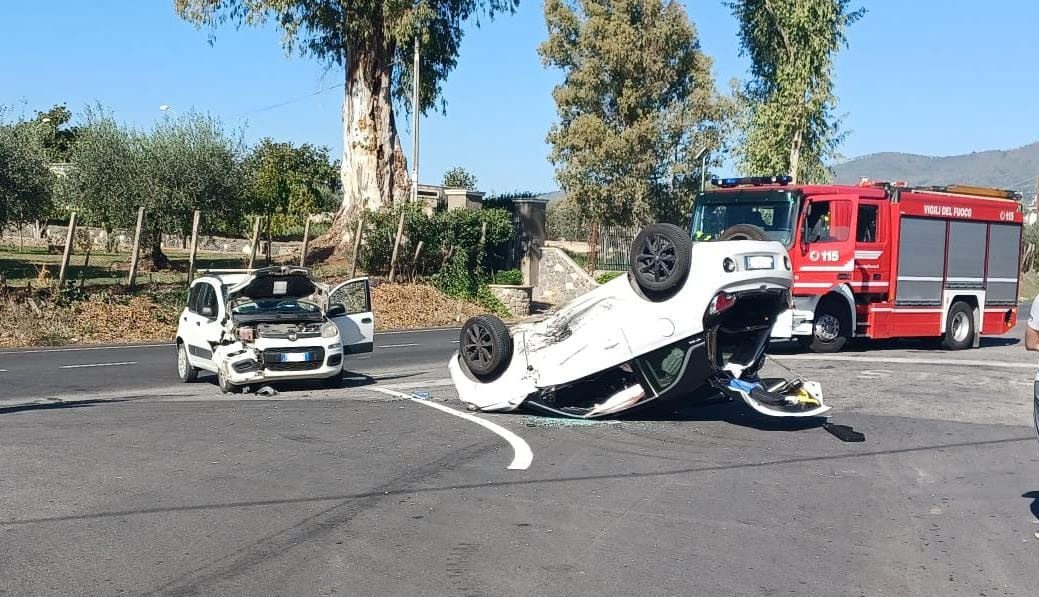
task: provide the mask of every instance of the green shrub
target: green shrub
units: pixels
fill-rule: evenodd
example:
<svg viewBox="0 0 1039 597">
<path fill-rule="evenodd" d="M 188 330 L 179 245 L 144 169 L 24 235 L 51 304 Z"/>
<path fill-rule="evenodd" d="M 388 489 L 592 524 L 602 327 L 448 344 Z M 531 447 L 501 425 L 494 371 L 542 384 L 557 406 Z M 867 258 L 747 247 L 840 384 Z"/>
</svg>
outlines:
<svg viewBox="0 0 1039 597">
<path fill-rule="evenodd" d="M 475 298 L 477 303 L 489 312 L 502 318 L 508 318 L 512 315 L 508 308 L 494 295 L 486 285 L 480 285 Z"/>
<path fill-rule="evenodd" d="M 479 282 L 469 269 L 469 255 L 464 251 L 456 251 L 443 269 L 433 276 L 434 285 L 444 293 L 450 296 L 458 298 L 473 298 L 477 293 L 479 286 Z"/>
<path fill-rule="evenodd" d="M 461 252 L 467 255 L 467 269 L 475 274 L 500 269 L 507 258 L 513 235 L 511 215 L 504 209 L 458 210 L 436 212 L 431 216 L 426 214 L 422 205 L 407 203 L 364 213 L 364 238 L 359 251 L 359 266 L 369 274 L 385 274 L 389 271 L 396 231 L 402 211 L 405 222 L 401 245 L 398 251 L 398 271 L 410 271 L 412 267 L 419 276 L 437 271 L 446 266 L 445 259 L 448 254 Z M 485 222 L 487 227 L 484 249 L 481 255 L 477 255 L 482 226 Z M 413 257 L 420 241 L 423 247 L 416 263 Z M 472 286 L 475 293 L 475 282 Z"/>
<path fill-rule="evenodd" d="M 599 274 L 596 278 L 596 282 L 599 284 L 604 284 L 624 274 L 624 272 L 616 271 L 608 271 Z"/>
<path fill-rule="evenodd" d="M 523 274 L 520 270 L 514 269 L 509 270 L 499 271 L 493 275 L 493 283 L 500 285 L 510 285 L 517 286 L 523 284 Z"/>
</svg>

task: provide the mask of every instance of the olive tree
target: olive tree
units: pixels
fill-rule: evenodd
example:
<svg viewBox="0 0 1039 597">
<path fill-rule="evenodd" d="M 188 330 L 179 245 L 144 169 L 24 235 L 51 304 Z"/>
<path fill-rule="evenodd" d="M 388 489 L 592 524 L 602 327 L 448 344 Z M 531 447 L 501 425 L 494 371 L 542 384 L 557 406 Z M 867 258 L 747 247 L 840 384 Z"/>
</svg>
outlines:
<svg viewBox="0 0 1039 597">
<path fill-rule="evenodd" d="M 143 247 L 153 267 L 161 270 L 170 266 L 161 246 L 163 233 L 185 236 L 190 232 L 194 210 L 201 210 L 208 230 L 234 231 L 242 226 L 241 215 L 247 207 L 244 197 L 242 167 L 244 151 L 241 141 L 228 135 L 218 121 L 206 116 L 191 114 L 160 122 L 150 131 L 137 131 L 121 125 L 101 110 L 88 110 L 73 149 L 68 183 L 69 203 L 84 214 L 84 221 L 112 230 L 134 228 L 139 207 L 144 207 L 146 212 Z"/>
</svg>

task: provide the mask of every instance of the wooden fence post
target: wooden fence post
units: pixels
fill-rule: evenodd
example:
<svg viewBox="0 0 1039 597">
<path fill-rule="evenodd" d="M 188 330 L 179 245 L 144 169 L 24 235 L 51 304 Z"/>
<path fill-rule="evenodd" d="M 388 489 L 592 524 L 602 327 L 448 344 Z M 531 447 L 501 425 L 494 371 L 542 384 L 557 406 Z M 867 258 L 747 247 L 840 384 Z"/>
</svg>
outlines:
<svg viewBox="0 0 1039 597">
<path fill-rule="evenodd" d="M 59 273 L 58 286 L 59 293 L 65 280 L 72 252 L 72 248 L 74 237 L 74 233 L 76 225 L 76 213 L 72 211 L 70 218 L 62 260 Z"/>
<path fill-rule="evenodd" d="M 305 262 L 308 249 L 309 237 L 309 233 L 312 216 L 309 214 L 306 218 L 305 224 L 299 265 L 301 267 L 305 266 Z"/>
<path fill-rule="evenodd" d="M 87 274 L 87 270 L 89 267 L 89 263 L 91 255 L 92 249 L 92 243 L 88 246 L 84 261 L 83 268 L 80 273 L 80 282 L 79 287 L 82 289 L 85 283 L 85 277 Z"/>
<path fill-rule="evenodd" d="M 355 236 L 353 248 L 352 260 L 350 277 L 352 278 L 356 277 L 356 273 L 358 262 L 359 249 L 363 232 L 363 224 L 364 216 L 363 211 L 359 217 L 357 227 L 355 232 Z"/>
<path fill-rule="evenodd" d="M 258 240 L 259 240 L 260 216 L 255 216 L 252 238 L 250 244 L 250 255 L 248 265 L 248 269 L 253 269 Z"/>
<path fill-rule="evenodd" d="M 198 233 L 200 225 L 200 210 L 195 210 L 193 219 L 191 241 L 189 257 L 188 284 L 190 285 L 194 274 L 196 262 Z"/>
<path fill-rule="evenodd" d="M 127 281 L 127 285 L 129 289 L 133 289 L 136 275 L 139 258 L 140 242 L 142 232 L 145 209 L 142 205 L 139 209 L 132 250 L 130 266 Z"/>
<path fill-rule="evenodd" d="M 389 282 L 392 284 L 395 278 L 395 270 L 399 247 L 403 231 L 406 212 L 402 210 L 398 225 L 391 258 L 389 277 Z"/>
</svg>

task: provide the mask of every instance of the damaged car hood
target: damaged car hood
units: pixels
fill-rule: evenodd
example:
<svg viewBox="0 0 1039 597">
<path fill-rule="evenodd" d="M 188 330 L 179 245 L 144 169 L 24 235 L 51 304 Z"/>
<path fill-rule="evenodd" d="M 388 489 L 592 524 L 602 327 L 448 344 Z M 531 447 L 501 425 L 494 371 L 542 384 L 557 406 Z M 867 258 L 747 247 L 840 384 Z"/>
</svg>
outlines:
<svg viewBox="0 0 1039 597">
<path fill-rule="evenodd" d="M 228 288 L 228 300 L 232 301 L 237 298 L 262 299 L 305 299 L 311 297 L 317 293 L 319 288 L 306 268 L 285 266 L 275 266 L 256 270 L 241 281 Z"/>
</svg>

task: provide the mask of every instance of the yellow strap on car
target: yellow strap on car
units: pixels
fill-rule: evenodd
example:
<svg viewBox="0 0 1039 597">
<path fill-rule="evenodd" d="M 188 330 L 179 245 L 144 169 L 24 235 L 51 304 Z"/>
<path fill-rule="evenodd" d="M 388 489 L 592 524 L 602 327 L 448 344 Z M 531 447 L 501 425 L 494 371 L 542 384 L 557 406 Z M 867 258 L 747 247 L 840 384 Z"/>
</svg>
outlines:
<svg viewBox="0 0 1039 597">
<path fill-rule="evenodd" d="M 814 406 L 821 406 L 821 403 L 804 388 L 802 386 L 795 395 L 797 399 L 798 404 L 808 404 Z"/>
</svg>

